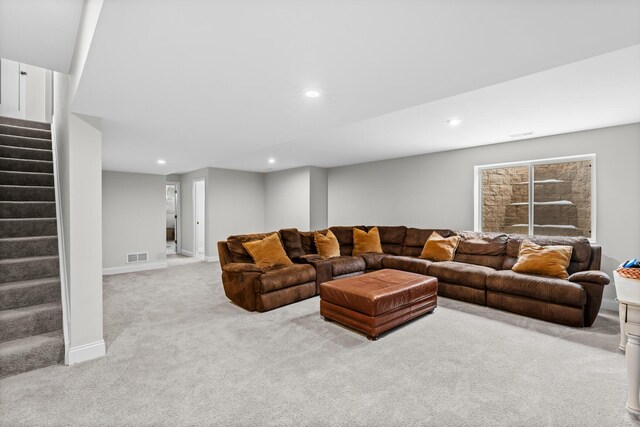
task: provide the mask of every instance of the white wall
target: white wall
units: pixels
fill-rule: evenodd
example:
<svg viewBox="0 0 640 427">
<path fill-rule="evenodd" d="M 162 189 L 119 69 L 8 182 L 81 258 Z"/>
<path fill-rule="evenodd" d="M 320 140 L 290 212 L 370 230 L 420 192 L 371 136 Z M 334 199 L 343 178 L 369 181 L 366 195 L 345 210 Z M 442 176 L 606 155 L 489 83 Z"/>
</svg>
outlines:
<svg viewBox="0 0 640 427">
<path fill-rule="evenodd" d="M 640 255 L 640 191 L 637 186 L 640 181 L 640 168 L 637 163 L 640 158 L 640 123 L 494 145 L 329 169 L 329 225 L 373 224 L 384 225 L 399 224 L 420 227 L 439 227 L 471 230 L 474 225 L 474 169 L 475 165 L 596 153 L 597 215 L 597 243 L 603 246 L 602 269 L 609 274 L 622 261 Z M 606 308 L 614 309 L 615 288 L 611 285 L 605 288 Z"/>
<path fill-rule="evenodd" d="M 102 192 L 103 274 L 110 274 L 166 267 L 165 242 L 166 233 L 165 226 L 165 176 L 107 171 L 102 172 Z M 127 253 L 149 252 L 148 261 L 139 263 L 126 263 Z"/>
<path fill-rule="evenodd" d="M 310 226 L 310 190 L 310 172 L 308 167 L 287 170 L 267 173 L 265 177 L 265 229 L 271 231 L 293 227 L 303 230 L 308 230 Z"/>
<path fill-rule="evenodd" d="M 60 198 L 62 217 L 59 221 L 63 229 L 62 241 L 64 245 L 64 252 L 60 254 L 64 259 L 65 265 L 63 277 L 67 281 L 63 284 L 68 292 L 68 332 L 67 363 L 74 363 L 104 355 L 102 299 L 102 182 L 101 164 L 102 140 L 101 132 L 77 116 L 69 112 L 69 76 L 54 72 L 54 123 Z"/>
</svg>

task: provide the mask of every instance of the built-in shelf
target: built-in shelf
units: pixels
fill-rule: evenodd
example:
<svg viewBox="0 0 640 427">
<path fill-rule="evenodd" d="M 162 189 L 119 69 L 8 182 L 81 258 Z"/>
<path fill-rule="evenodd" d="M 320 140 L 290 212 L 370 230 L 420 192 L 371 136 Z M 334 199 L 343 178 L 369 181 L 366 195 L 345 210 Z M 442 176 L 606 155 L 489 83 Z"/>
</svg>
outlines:
<svg viewBox="0 0 640 427">
<path fill-rule="evenodd" d="M 539 202 L 534 202 L 534 205 L 573 205 L 573 202 L 566 200 L 558 200 L 560 201 Z M 511 205 L 520 206 L 528 205 L 530 203 L 528 202 L 513 202 L 515 203 L 511 203 Z"/>
</svg>

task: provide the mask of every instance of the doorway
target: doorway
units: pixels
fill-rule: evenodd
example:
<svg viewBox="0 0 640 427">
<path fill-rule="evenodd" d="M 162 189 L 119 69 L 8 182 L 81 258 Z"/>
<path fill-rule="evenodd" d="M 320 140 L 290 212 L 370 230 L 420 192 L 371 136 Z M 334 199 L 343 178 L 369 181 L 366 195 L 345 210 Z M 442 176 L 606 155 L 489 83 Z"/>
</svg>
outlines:
<svg viewBox="0 0 640 427">
<path fill-rule="evenodd" d="M 206 228 L 205 219 L 205 178 L 194 180 L 193 192 L 194 206 L 194 256 L 203 260 L 205 259 L 205 226 Z"/>
<path fill-rule="evenodd" d="M 166 254 L 169 255 L 175 254 L 180 252 L 179 241 L 180 234 L 179 229 L 179 212 L 180 208 L 179 189 L 179 182 L 172 182 L 170 181 L 166 183 Z"/>
</svg>

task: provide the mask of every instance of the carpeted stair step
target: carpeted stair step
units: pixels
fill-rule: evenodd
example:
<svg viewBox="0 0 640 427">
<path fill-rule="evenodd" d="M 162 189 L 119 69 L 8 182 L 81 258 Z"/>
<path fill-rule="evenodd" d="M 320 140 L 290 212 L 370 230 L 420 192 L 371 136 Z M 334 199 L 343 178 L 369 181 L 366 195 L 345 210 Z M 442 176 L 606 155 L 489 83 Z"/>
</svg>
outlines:
<svg viewBox="0 0 640 427">
<path fill-rule="evenodd" d="M 59 277 L 59 261 L 58 256 L 39 256 L 35 257 L 5 259 L 0 260 L 0 283 L 4 283 L 44 278 Z"/>
<path fill-rule="evenodd" d="M 54 187 L 26 186 L 0 185 L 0 201 L 55 201 L 55 192 Z"/>
<path fill-rule="evenodd" d="M 61 329 L 62 325 L 62 307 L 60 302 L 49 303 L 0 311 L 0 343 L 32 336 Z"/>
<path fill-rule="evenodd" d="M 52 218 L 56 217 L 56 209 L 55 202 L 49 201 L 36 202 L 24 201 L 0 201 L 0 219 L 4 219 L 47 218 Z"/>
<path fill-rule="evenodd" d="M 0 238 L 0 259 L 21 258 L 39 256 L 47 256 L 58 255 L 58 243 L 57 236 L 38 236 L 35 237 Z"/>
<path fill-rule="evenodd" d="M 28 148 L 21 147 L 9 146 L 0 145 L 0 157 L 6 158 L 21 159 L 44 160 L 52 161 L 52 151 L 44 149 Z"/>
<path fill-rule="evenodd" d="M 1 158 L 0 156 L 0 170 L 5 171 L 13 171 L 34 172 L 53 173 L 53 161 L 35 160 L 23 159 Z"/>
<path fill-rule="evenodd" d="M 54 186 L 54 177 L 52 173 L 29 172 L 11 171 L 0 171 L 0 185 L 13 185 L 36 186 Z"/>
<path fill-rule="evenodd" d="M 62 330 L 54 331 L 16 340 L 0 343 L 0 379 L 32 370 L 62 363 L 64 362 L 64 339 Z"/>
<path fill-rule="evenodd" d="M 0 124 L 5 125 L 15 126 L 22 127 L 37 129 L 50 130 L 52 126 L 48 123 L 13 118 L 0 116 Z"/>
<path fill-rule="evenodd" d="M 47 139 L 25 137 L 21 136 L 9 135 L 0 135 L 0 145 L 19 147 L 29 148 L 33 148 L 51 150 L 52 146 L 51 140 Z"/>
<path fill-rule="evenodd" d="M 17 237 L 52 236 L 57 234 L 56 217 L 52 218 L 0 218 L 0 238 Z"/>
<path fill-rule="evenodd" d="M 17 126 L 2 124 L 0 124 L 0 134 L 6 135 L 10 135 L 30 137 L 46 139 L 51 139 L 51 131 L 42 129 L 36 129 L 28 127 Z"/>
<path fill-rule="evenodd" d="M 61 286 L 59 278 L 45 278 L 25 281 L 4 283 L 0 284 L 0 310 L 5 310 L 43 304 L 61 301 Z"/>
</svg>

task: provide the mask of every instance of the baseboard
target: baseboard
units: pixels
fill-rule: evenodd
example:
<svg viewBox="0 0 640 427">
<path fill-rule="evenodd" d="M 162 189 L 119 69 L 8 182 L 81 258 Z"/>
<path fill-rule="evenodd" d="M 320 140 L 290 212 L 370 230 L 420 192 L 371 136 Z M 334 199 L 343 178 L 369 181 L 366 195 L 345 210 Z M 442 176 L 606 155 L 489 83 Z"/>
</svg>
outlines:
<svg viewBox="0 0 640 427">
<path fill-rule="evenodd" d="M 205 261 L 208 262 L 214 262 L 218 261 L 218 257 L 216 256 L 207 256 L 209 257 L 205 257 Z"/>
<path fill-rule="evenodd" d="M 105 268 L 103 270 L 103 275 L 110 275 L 126 273 L 150 270 L 167 268 L 167 262 L 158 262 L 156 263 L 137 263 L 125 266 Z"/>
<path fill-rule="evenodd" d="M 66 362 L 69 365 L 86 361 L 98 358 L 104 356 L 106 353 L 106 349 L 104 340 L 100 340 L 95 342 L 75 347 L 70 348 L 67 357 L 68 358 Z"/>
<path fill-rule="evenodd" d="M 187 249 L 182 249 L 181 252 L 181 254 L 186 256 L 193 257 L 193 252 L 191 251 L 185 250 Z"/>
<path fill-rule="evenodd" d="M 615 300 L 611 299 L 603 298 L 601 305 L 601 310 L 604 310 L 618 312 L 619 310 L 619 303 Z"/>
</svg>

